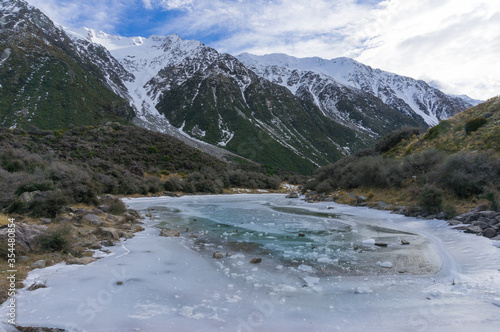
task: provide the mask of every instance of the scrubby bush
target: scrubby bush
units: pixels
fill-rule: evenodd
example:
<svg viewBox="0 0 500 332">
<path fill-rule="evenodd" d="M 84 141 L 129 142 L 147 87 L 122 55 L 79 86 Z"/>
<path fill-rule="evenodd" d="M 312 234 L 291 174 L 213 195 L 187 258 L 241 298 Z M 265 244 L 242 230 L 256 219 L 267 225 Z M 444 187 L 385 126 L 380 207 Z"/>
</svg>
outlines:
<svg viewBox="0 0 500 332">
<path fill-rule="evenodd" d="M 402 165 L 403 175 L 405 177 L 409 177 L 414 175 L 418 175 L 430 172 L 432 170 L 445 159 L 446 156 L 445 153 L 436 149 L 429 149 L 419 153 L 413 154 L 403 159 Z"/>
<path fill-rule="evenodd" d="M 42 234 L 37 237 L 37 242 L 42 252 L 68 252 L 71 247 L 72 241 L 71 232 L 69 226 L 62 225 L 43 234 Z"/>
<path fill-rule="evenodd" d="M 451 189 L 459 198 L 467 198 L 473 195 L 477 195 L 483 193 L 488 186 L 500 183 L 500 165 L 499 161 L 489 158 L 485 154 L 462 152 L 451 156 L 446 160 L 442 166 L 437 172 L 437 177 L 436 181 L 444 188 Z"/>
<path fill-rule="evenodd" d="M 413 137 L 415 135 L 419 135 L 421 130 L 419 128 L 411 127 L 406 127 L 408 128 L 403 128 L 395 131 L 381 138 L 375 145 L 373 149 L 374 151 L 379 153 L 383 153 L 388 151 L 394 147 L 403 140 Z"/>
<path fill-rule="evenodd" d="M 121 215 L 126 212 L 127 209 L 123 201 L 115 197 L 107 197 L 105 198 L 100 200 L 100 204 L 108 205 L 109 207 L 109 213 L 116 215 Z"/>
<path fill-rule="evenodd" d="M 60 211 L 61 211 L 62 207 L 68 204 L 68 199 L 66 195 L 60 190 L 51 191 L 45 192 L 39 197 L 35 198 L 34 202 L 30 204 L 29 208 L 33 217 L 46 217 L 55 218 Z"/>
<path fill-rule="evenodd" d="M 174 191 L 172 192 L 183 191 L 184 186 L 183 183 L 183 182 L 180 178 L 176 177 L 171 177 L 165 181 L 163 185 L 165 190 L 168 191 Z"/>
<path fill-rule="evenodd" d="M 442 206 L 443 200 L 443 191 L 435 186 L 433 185 L 425 185 L 421 190 L 418 199 L 418 205 L 424 212 L 431 213 L 436 213 L 440 211 Z"/>
<path fill-rule="evenodd" d="M 478 117 L 480 118 L 474 118 L 470 120 L 466 123 L 464 128 L 467 135 L 468 135 L 473 132 L 476 131 L 485 124 L 487 123 L 487 119 L 482 117 Z"/>
</svg>

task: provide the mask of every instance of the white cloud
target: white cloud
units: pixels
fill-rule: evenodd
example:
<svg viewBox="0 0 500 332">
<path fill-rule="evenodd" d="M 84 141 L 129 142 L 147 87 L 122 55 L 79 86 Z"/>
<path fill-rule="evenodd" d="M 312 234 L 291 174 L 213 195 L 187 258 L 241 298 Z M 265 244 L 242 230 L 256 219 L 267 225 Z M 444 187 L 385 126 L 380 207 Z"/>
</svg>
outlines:
<svg viewBox="0 0 500 332">
<path fill-rule="evenodd" d="M 176 10 L 189 9 L 193 2 L 192 0 L 161 0 L 160 2 L 160 6 L 161 6 L 167 10 Z"/>
<path fill-rule="evenodd" d="M 375 15 L 373 21 L 379 20 L 378 32 L 364 44 L 365 48 L 360 51 L 356 58 L 364 63 L 387 70 L 421 79 L 436 81 L 445 92 L 456 94 L 467 94 L 475 98 L 486 99 L 500 94 L 500 67 L 496 65 L 500 50 L 500 3 L 495 0 L 469 1 L 413 1 L 393 0 L 387 3 L 393 6 L 385 10 L 383 21 L 381 14 Z"/>
<path fill-rule="evenodd" d="M 27 0 L 28 3 L 40 9 L 54 21 L 59 24 L 70 27 L 87 27 L 102 30 L 113 34 L 118 24 L 120 24 L 122 16 L 127 7 L 125 3 L 121 0 L 109 0 L 105 1 L 99 0 L 87 0 L 83 1 L 77 0 Z"/>
<path fill-rule="evenodd" d="M 483 99 L 500 94 L 500 66 L 495 66 L 500 52 L 500 2 L 496 0 L 329 0 L 174 0 L 27 0 L 43 10 L 58 23 L 70 26 L 87 26 L 113 33 L 124 18 L 132 20 L 137 7 L 160 11 L 166 14 L 165 22 L 148 22 L 148 33 L 165 34 L 176 33 L 184 37 L 201 40 L 221 51 L 237 54 L 245 51 L 258 54 L 275 53 L 285 53 L 299 57 L 318 56 L 329 59 L 341 56 L 347 56 L 369 65 L 396 73 L 433 81 L 441 85 L 447 93 L 464 94 Z M 172 10 L 177 10 L 177 15 L 167 15 Z"/>
</svg>

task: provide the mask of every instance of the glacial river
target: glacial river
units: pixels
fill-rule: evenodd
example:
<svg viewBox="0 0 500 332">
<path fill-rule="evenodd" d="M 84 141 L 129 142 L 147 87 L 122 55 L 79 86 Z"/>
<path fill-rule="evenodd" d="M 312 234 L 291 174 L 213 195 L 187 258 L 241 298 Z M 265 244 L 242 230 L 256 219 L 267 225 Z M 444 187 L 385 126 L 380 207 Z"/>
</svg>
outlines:
<svg viewBox="0 0 500 332">
<path fill-rule="evenodd" d="M 17 299 L 17 324 L 24 326 L 61 327 L 70 331 L 498 331 L 500 324 L 500 249 L 497 242 L 454 230 L 441 220 L 422 220 L 370 209 L 327 203 L 310 203 L 276 194 L 196 196 L 125 199 L 125 203 L 143 214 L 150 213 L 153 218 L 145 217 L 145 231 L 108 249 L 111 253 L 96 252 L 103 258 L 86 266 L 60 264 L 30 272 L 26 284 L 41 280 L 49 287 L 33 291 L 20 290 Z M 160 228 L 179 230 L 181 237 L 159 237 Z M 5 325 L 7 308 L 5 303 L 0 309 L 0 329 L 13 330 Z"/>
</svg>

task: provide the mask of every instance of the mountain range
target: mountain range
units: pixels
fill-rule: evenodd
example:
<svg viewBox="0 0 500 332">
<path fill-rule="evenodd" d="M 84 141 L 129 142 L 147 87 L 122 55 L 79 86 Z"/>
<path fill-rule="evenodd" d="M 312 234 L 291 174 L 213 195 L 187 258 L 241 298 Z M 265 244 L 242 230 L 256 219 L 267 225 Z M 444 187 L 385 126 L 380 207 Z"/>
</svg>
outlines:
<svg viewBox="0 0 500 332">
<path fill-rule="evenodd" d="M 73 125 L 99 124 L 109 121 L 132 122 L 142 127 L 172 135 L 195 147 L 222 158 L 229 153 L 267 165 L 302 173 L 309 173 L 318 166 L 333 162 L 345 155 L 370 146 L 377 138 L 399 128 L 408 126 L 429 127 L 477 103 L 466 97 L 449 96 L 421 81 L 372 68 L 348 58 L 326 60 L 319 58 L 300 59 L 280 54 L 261 56 L 242 54 L 237 56 L 221 53 L 197 41 L 182 40 L 178 35 L 141 37 L 121 37 L 90 29 L 66 29 L 54 23 L 40 11 L 22 0 L 0 0 L 0 126 L 13 128 L 33 125 L 42 129 L 61 129 Z"/>
</svg>

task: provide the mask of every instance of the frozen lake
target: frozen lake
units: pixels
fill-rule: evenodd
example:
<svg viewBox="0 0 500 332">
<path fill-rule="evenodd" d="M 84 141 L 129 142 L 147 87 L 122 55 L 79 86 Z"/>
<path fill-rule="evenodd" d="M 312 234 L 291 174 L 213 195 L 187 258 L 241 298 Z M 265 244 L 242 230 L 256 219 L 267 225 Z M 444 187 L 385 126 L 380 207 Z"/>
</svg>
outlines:
<svg viewBox="0 0 500 332">
<path fill-rule="evenodd" d="M 24 326 L 44 326 L 64 328 L 70 331 L 457 331 L 498 331 L 500 323 L 500 249 L 491 240 L 451 229 L 445 221 L 415 219 L 380 211 L 328 203 L 309 204 L 297 199 L 285 199 L 284 195 L 263 194 L 259 195 L 196 196 L 126 199 L 124 203 L 144 214 L 149 211 L 155 219 L 146 218 L 145 231 L 110 248 L 111 254 L 86 266 L 67 266 L 63 264 L 32 271 L 28 277 L 28 284 L 36 280 L 45 281 L 48 287 L 34 291 L 20 290 L 17 299 L 17 324 Z M 160 228 L 177 229 L 182 233 L 180 238 L 159 237 Z M 6 323 L 6 305 L 0 308 L 0 321 Z M 254 258 L 262 258 L 259 264 L 249 263 Z M 212 258 L 215 252 L 222 254 L 223 258 Z M 8 325 L 0 325 L 0 329 L 10 331 Z"/>
</svg>

